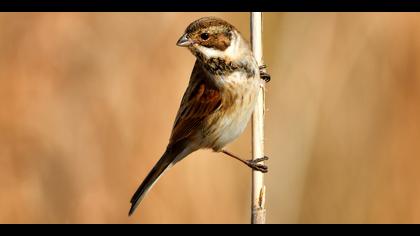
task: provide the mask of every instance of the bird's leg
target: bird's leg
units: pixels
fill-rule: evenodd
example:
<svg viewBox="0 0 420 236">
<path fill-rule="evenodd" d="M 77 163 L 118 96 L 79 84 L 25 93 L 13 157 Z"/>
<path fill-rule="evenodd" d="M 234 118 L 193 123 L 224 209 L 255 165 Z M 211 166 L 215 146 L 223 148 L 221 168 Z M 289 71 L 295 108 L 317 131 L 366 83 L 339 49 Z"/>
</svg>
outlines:
<svg viewBox="0 0 420 236">
<path fill-rule="evenodd" d="M 259 67 L 260 73 L 260 78 L 264 80 L 267 84 L 271 79 L 271 76 L 268 74 L 266 70 L 267 66 L 264 64 Z"/>
<path fill-rule="evenodd" d="M 244 160 L 233 154 L 225 150 L 222 150 L 221 152 L 237 160 L 238 160 L 254 170 L 255 170 L 259 171 L 263 173 L 267 173 L 268 172 L 268 168 L 267 166 L 262 164 L 258 164 L 258 163 L 269 159 L 265 155 L 263 158 L 259 158 L 254 160 Z"/>
</svg>

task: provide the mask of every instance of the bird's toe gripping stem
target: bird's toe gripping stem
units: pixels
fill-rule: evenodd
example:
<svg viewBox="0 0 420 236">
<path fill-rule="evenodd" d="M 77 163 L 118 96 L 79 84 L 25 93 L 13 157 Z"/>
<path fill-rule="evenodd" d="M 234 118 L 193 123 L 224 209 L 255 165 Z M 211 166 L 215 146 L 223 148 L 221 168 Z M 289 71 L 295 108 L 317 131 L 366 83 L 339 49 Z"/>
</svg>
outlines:
<svg viewBox="0 0 420 236">
<path fill-rule="evenodd" d="M 268 67 L 264 64 L 259 67 L 260 73 L 260 78 L 264 80 L 267 84 L 271 79 L 271 77 L 269 73 L 268 75 L 266 68 Z"/>
</svg>

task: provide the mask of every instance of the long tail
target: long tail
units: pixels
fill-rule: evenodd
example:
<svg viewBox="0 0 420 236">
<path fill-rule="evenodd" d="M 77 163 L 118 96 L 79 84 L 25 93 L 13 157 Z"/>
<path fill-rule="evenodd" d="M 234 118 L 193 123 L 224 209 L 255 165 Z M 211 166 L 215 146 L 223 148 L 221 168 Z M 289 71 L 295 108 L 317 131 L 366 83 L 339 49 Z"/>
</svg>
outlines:
<svg viewBox="0 0 420 236">
<path fill-rule="evenodd" d="M 134 212 L 143 198 L 167 169 L 171 167 L 179 157 L 178 156 L 179 152 L 174 152 L 174 150 L 167 149 L 166 151 L 147 176 L 137 190 L 133 196 L 131 200 L 131 207 L 129 213 L 130 217 Z"/>
</svg>

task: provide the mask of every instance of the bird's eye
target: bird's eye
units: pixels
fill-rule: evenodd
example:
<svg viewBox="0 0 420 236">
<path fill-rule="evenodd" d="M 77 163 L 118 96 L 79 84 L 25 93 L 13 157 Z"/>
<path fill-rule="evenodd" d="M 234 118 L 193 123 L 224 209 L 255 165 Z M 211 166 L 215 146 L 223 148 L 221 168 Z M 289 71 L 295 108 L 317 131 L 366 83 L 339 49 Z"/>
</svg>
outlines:
<svg viewBox="0 0 420 236">
<path fill-rule="evenodd" d="M 207 33 L 203 33 L 200 35 L 201 39 L 206 40 L 209 38 L 209 34 Z"/>
</svg>

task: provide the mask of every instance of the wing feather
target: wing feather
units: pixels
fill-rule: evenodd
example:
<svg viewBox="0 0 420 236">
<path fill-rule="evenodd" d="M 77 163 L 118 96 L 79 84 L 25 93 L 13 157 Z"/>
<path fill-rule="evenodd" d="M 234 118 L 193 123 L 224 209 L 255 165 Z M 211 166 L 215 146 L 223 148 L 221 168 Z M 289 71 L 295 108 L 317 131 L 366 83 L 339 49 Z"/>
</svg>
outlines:
<svg viewBox="0 0 420 236">
<path fill-rule="evenodd" d="M 220 91 L 214 84 L 212 80 L 203 69 L 199 61 L 196 61 L 190 80 L 189 85 L 184 95 L 173 127 L 170 143 L 175 143 L 181 140 L 189 138 L 198 131 L 203 123 L 204 119 L 217 110 L 221 105 L 222 100 Z"/>
</svg>

